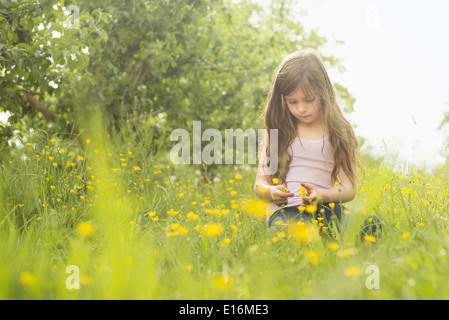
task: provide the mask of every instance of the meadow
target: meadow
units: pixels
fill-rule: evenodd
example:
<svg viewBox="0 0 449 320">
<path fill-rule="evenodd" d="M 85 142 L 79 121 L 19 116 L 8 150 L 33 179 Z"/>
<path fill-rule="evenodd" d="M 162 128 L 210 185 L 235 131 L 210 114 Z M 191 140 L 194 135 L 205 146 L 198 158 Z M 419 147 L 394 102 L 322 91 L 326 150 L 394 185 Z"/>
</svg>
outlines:
<svg viewBox="0 0 449 320">
<path fill-rule="evenodd" d="M 38 131 L 13 152 L 9 160 L 0 166 L 0 299 L 335 299 L 449 299 L 448 281 L 449 271 L 447 210 L 449 195 L 446 167 L 442 164 L 432 174 L 415 167 L 399 174 L 392 169 L 395 160 L 372 162 L 359 177 L 357 197 L 346 207 L 351 209 L 341 233 L 322 225 L 321 219 L 312 219 L 312 224 L 292 229 L 268 229 L 263 212 L 265 204 L 255 198 L 253 188 L 257 167 L 253 165 L 220 165 L 213 181 L 208 183 L 193 165 L 172 165 L 168 153 L 149 154 L 152 139 L 136 139 L 136 133 L 124 130 L 122 135 L 110 138 L 100 133 L 86 134 L 78 139 L 79 144 Z M 383 222 L 383 234 L 379 237 L 360 237 L 361 222 L 370 214 L 376 214 Z M 142 129 L 141 136 L 151 137 L 151 129 Z"/>
</svg>

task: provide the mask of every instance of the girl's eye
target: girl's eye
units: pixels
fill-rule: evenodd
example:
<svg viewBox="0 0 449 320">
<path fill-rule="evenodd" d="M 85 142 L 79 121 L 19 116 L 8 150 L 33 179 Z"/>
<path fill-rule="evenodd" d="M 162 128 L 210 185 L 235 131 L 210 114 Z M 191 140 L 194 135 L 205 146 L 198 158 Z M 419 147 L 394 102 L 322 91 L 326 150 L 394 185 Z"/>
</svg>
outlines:
<svg viewBox="0 0 449 320">
<path fill-rule="evenodd" d="M 309 103 L 314 101 L 315 99 L 316 98 L 312 98 L 305 101 Z"/>
</svg>

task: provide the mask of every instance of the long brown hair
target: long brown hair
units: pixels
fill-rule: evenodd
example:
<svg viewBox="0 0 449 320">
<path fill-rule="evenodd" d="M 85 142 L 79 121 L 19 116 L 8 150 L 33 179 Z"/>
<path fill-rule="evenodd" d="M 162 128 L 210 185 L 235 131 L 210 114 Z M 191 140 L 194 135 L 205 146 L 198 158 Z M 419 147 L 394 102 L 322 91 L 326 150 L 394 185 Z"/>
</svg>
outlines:
<svg viewBox="0 0 449 320">
<path fill-rule="evenodd" d="M 278 162 L 279 168 L 272 178 L 277 178 L 284 184 L 289 166 L 292 160 L 288 150 L 294 139 L 298 136 L 297 120 L 289 111 L 285 98 L 297 88 L 300 87 L 306 90 L 314 89 L 320 98 L 322 122 L 325 129 L 329 135 L 329 139 L 334 151 L 334 167 L 330 177 L 334 183 L 338 180 L 340 169 L 348 176 L 354 187 L 356 183 L 356 169 L 359 164 L 357 154 L 358 143 L 351 125 L 344 117 L 337 103 L 335 90 L 330 80 L 320 55 L 314 49 L 306 49 L 289 54 L 276 69 L 268 96 L 268 102 L 263 114 L 266 131 L 264 144 L 266 157 L 270 154 L 270 129 L 278 129 Z"/>
</svg>

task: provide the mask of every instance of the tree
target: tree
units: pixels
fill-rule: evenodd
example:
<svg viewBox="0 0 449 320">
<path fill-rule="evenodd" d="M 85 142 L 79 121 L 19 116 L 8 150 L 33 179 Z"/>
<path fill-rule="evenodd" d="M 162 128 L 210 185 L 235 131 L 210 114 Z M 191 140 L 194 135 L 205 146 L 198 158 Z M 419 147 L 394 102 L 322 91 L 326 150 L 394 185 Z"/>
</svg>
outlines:
<svg viewBox="0 0 449 320">
<path fill-rule="evenodd" d="M 215 128 L 223 131 L 227 128 L 262 128 L 261 115 L 273 71 L 285 55 L 305 47 L 312 47 L 320 51 L 328 42 L 313 30 L 308 31 L 288 12 L 295 2 L 274 0 L 267 9 L 252 1 L 210 0 L 158 0 L 122 1 L 116 0 L 42 1 L 26 0 L 19 2 L 2 0 L 0 7 L 0 86 L 2 94 L 1 109 L 10 111 L 13 115 L 10 121 L 13 127 L 24 127 L 24 118 L 29 125 L 49 129 L 55 122 L 54 130 L 62 130 L 68 133 L 75 133 L 81 130 L 85 119 L 93 112 L 102 112 L 105 126 L 110 132 L 119 131 L 124 118 L 138 125 L 146 125 L 145 119 L 156 119 L 161 133 L 178 128 L 189 128 L 193 120 L 201 120 L 204 127 Z M 346 88 L 336 85 L 350 112 L 354 100 Z M 327 66 L 339 66 L 340 61 L 332 56 L 323 56 Z M 96 104 L 82 104 L 84 94 L 95 96 Z"/>
</svg>

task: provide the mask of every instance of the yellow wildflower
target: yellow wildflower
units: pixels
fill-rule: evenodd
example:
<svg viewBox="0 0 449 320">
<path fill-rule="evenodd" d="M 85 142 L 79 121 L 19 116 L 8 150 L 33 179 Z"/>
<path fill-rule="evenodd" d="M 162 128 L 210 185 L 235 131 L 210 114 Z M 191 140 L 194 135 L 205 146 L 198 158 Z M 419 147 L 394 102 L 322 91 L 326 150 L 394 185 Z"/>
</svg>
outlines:
<svg viewBox="0 0 449 320">
<path fill-rule="evenodd" d="M 95 230 L 95 228 L 92 222 L 88 221 L 86 222 L 80 222 L 77 226 L 76 228 L 77 232 L 83 236 L 88 236 L 92 234 Z"/>
<path fill-rule="evenodd" d="M 204 234 L 210 237 L 217 237 L 222 234 L 223 230 L 223 226 L 220 224 L 216 223 L 212 223 L 204 226 L 202 230 Z"/>
<path fill-rule="evenodd" d="M 21 283 L 27 286 L 32 286 L 36 284 L 37 280 L 36 276 L 33 273 L 29 272 L 22 272 L 20 275 L 20 279 Z"/>
</svg>

